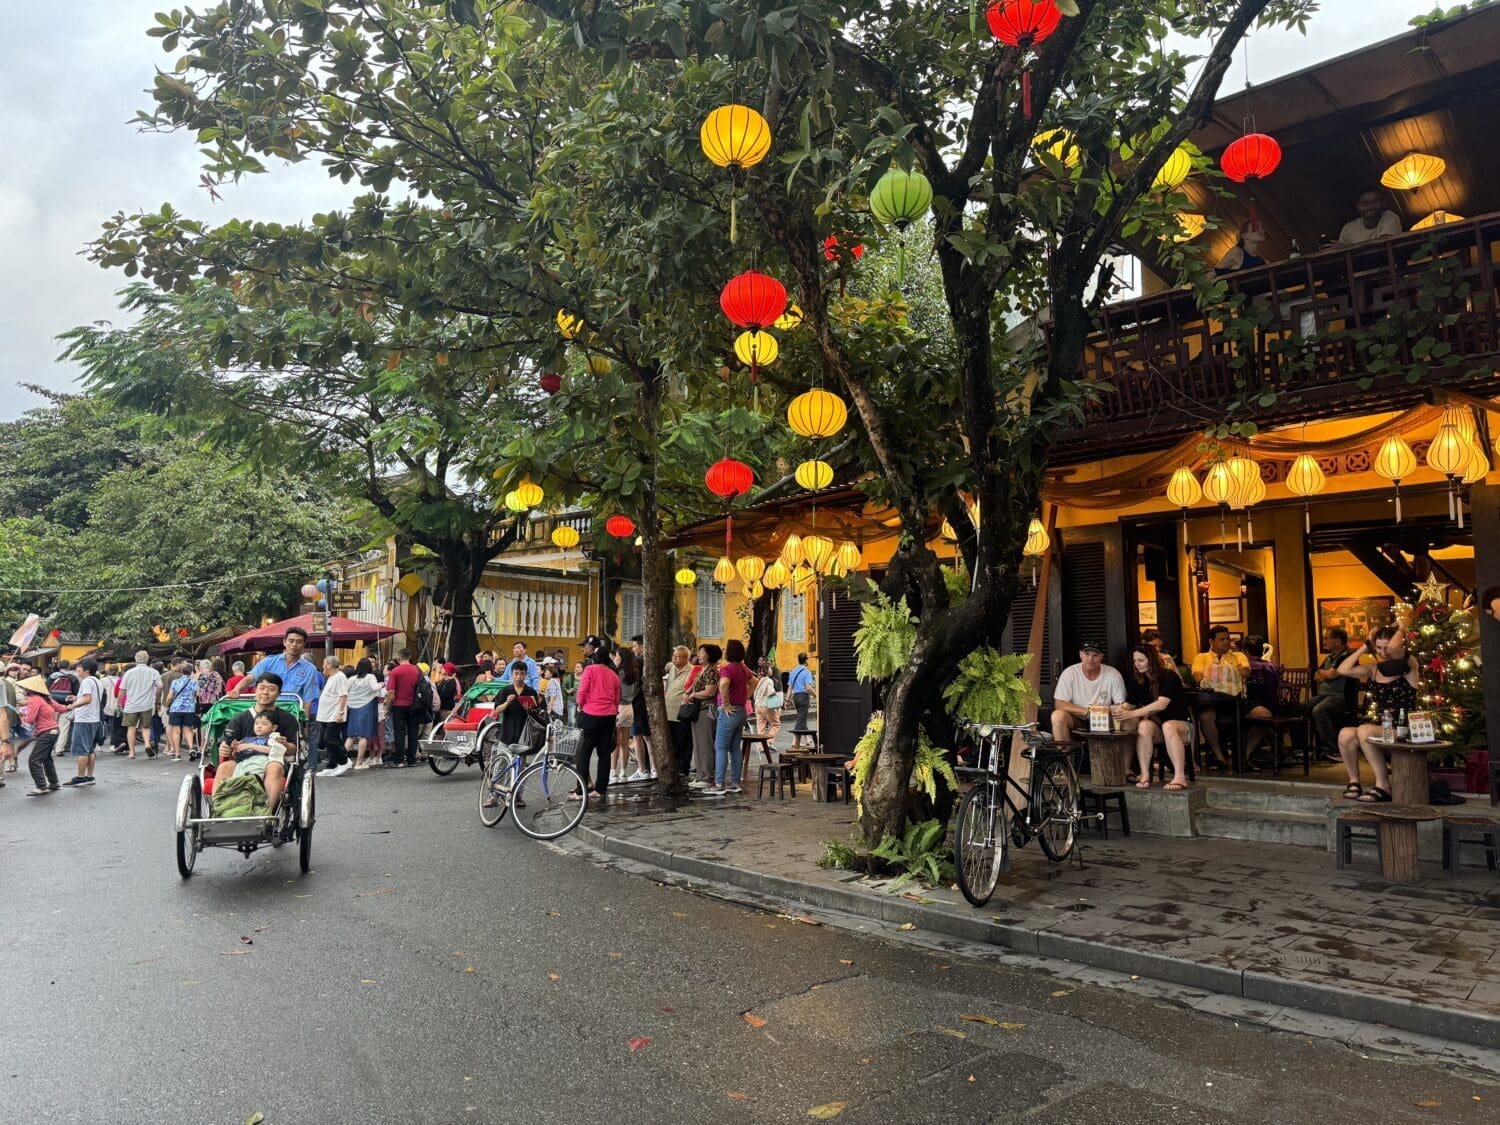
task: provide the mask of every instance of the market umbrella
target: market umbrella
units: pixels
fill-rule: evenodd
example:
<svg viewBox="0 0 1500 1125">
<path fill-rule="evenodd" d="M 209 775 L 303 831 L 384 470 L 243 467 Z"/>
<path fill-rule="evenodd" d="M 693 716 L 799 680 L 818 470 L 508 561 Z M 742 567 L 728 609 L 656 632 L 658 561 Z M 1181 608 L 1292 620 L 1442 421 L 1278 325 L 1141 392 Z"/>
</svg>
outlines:
<svg viewBox="0 0 1500 1125">
<path fill-rule="evenodd" d="M 242 634 L 217 645 L 214 650 L 220 654 L 243 651 L 273 651 L 281 649 L 286 631 L 295 626 L 307 631 L 309 648 L 324 647 L 327 638 L 324 632 L 314 629 L 314 615 L 309 613 L 277 622 Z M 348 647 L 358 643 L 370 643 L 400 633 L 399 629 L 332 615 L 328 620 L 334 647 Z"/>
</svg>

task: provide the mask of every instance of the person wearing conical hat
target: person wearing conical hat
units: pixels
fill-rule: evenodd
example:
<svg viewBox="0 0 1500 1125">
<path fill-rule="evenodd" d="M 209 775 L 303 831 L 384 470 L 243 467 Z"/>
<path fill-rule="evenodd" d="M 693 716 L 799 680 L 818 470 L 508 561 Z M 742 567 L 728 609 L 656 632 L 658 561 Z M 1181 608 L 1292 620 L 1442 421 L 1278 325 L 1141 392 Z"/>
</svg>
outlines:
<svg viewBox="0 0 1500 1125">
<path fill-rule="evenodd" d="M 58 716 L 70 710 L 70 706 L 52 700 L 47 682 L 41 675 L 32 675 L 17 682 L 15 686 L 23 693 L 19 714 L 22 726 L 33 731 L 28 764 L 34 785 L 27 796 L 40 796 L 59 789 L 60 785 L 53 759 L 53 753 L 58 737 Z"/>
</svg>

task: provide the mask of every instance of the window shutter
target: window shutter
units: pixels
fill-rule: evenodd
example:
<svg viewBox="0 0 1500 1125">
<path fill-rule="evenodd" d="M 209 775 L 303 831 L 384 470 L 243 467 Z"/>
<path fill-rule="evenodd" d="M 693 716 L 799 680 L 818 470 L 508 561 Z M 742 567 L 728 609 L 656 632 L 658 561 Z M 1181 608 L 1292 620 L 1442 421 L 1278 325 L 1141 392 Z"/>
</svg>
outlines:
<svg viewBox="0 0 1500 1125">
<path fill-rule="evenodd" d="M 724 594 L 722 588 L 715 582 L 710 574 L 703 573 L 699 575 L 697 587 L 697 601 L 696 634 L 698 639 L 718 639 L 724 637 Z"/>
<path fill-rule="evenodd" d="M 1086 541 L 1067 544 L 1062 554 L 1063 638 L 1066 662 L 1071 664 L 1082 644 L 1092 640 L 1110 648 L 1110 638 L 1106 635 L 1108 615 L 1105 557 L 1105 544 L 1100 541 Z M 1106 662 L 1114 654 L 1106 652 Z"/>
<path fill-rule="evenodd" d="M 806 595 L 794 595 L 784 591 L 781 600 L 782 617 L 781 626 L 781 639 L 785 642 L 805 643 L 807 638 L 806 621 Z"/>
</svg>

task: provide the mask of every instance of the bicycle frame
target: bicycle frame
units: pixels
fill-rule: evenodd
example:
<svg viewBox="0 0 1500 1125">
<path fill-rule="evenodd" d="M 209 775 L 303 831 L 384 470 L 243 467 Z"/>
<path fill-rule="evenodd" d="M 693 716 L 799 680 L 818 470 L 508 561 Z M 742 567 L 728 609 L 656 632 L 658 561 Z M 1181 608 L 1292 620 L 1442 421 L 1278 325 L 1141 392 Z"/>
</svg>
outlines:
<svg viewBox="0 0 1500 1125">
<path fill-rule="evenodd" d="M 1031 785 L 1024 786 L 1009 774 L 1009 752 L 998 736 L 1003 733 L 1021 734 L 1025 747 L 1023 754 L 1030 750 L 1033 761 L 1039 748 L 1044 753 L 1054 753 L 1043 749 L 1047 741 L 1033 725 L 989 726 L 987 734 L 977 730 L 981 760 L 987 750 L 989 754 L 988 762 L 983 768 L 987 780 L 999 782 L 998 794 L 1009 809 L 1013 824 L 1025 835 L 1025 840 L 1019 842 L 1020 846 L 1037 836 L 1048 821 L 1034 822 Z M 1012 799 L 1010 790 L 1014 790 L 1024 800 L 1024 805 L 1019 805 Z M 988 830 L 993 835 L 993 823 Z M 1056 752 L 1060 757 L 1067 751 Z"/>
</svg>

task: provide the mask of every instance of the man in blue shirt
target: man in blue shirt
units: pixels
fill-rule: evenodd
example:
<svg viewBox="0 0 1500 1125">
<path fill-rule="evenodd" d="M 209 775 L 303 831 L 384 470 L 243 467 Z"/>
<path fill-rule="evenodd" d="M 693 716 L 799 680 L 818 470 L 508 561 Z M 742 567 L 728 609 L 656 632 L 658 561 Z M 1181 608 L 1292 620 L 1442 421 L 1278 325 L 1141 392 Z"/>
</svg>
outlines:
<svg viewBox="0 0 1500 1125">
<path fill-rule="evenodd" d="M 813 675 L 807 665 L 808 654 L 801 651 L 798 655 L 798 664 L 790 673 L 788 679 L 788 690 L 791 695 L 796 712 L 796 717 L 793 728 L 794 737 L 798 732 L 808 733 L 808 718 L 811 699 L 815 694 L 813 682 Z M 800 739 L 794 738 L 794 744 L 800 744 Z"/>
<path fill-rule="evenodd" d="M 522 662 L 526 665 L 527 671 L 526 684 L 540 694 L 540 677 L 538 664 L 527 654 L 527 646 L 522 642 L 517 641 L 513 647 L 513 662 L 518 661 Z"/>
<path fill-rule="evenodd" d="M 310 717 L 315 719 L 317 703 L 324 681 L 315 664 L 304 655 L 308 637 L 306 631 L 297 626 L 290 626 L 285 633 L 283 653 L 262 657 L 254 666 L 241 685 L 241 693 L 251 690 L 263 675 L 270 672 L 281 679 L 281 694 L 293 694 L 301 699 Z M 317 746 L 312 744 L 309 749 L 309 762 L 312 769 L 317 769 Z"/>
</svg>

